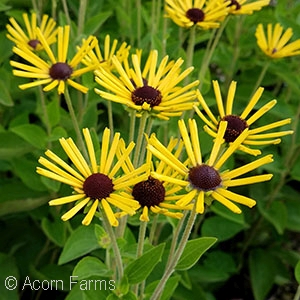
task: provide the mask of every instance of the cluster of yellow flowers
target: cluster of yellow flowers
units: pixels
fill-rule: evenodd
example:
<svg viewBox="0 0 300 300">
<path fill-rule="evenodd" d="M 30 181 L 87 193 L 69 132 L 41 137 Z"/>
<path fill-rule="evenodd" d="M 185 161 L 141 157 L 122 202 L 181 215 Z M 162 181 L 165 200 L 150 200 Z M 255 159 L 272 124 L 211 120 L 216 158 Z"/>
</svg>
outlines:
<svg viewBox="0 0 300 300">
<path fill-rule="evenodd" d="M 181 139 L 171 138 L 167 146 L 163 145 L 154 134 L 147 136 L 144 149 L 135 152 L 135 158 L 131 159 L 135 144 L 131 140 L 127 146 L 119 133 L 111 134 L 111 130 L 107 128 L 103 131 L 100 155 L 96 156 L 94 146 L 97 141 L 93 139 L 89 129 L 83 129 L 86 156 L 75 144 L 71 138 L 60 139 L 60 143 L 72 164 L 67 163 L 50 150 L 45 152 L 47 158 L 41 157 L 38 162 L 44 167 L 37 167 L 37 173 L 71 186 L 73 190 L 72 195 L 49 201 L 51 206 L 69 203 L 76 204 L 61 217 L 67 221 L 83 208 L 86 215 L 82 221 L 83 225 L 89 225 L 95 215 L 105 214 L 112 226 L 118 226 L 118 219 L 126 215 L 132 215 L 140 211 L 140 221 L 149 221 L 149 211 L 177 218 L 182 218 L 182 211 L 194 209 L 198 213 L 203 213 L 206 205 L 216 200 L 236 213 L 241 213 L 240 204 L 252 207 L 256 203 L 253 199 L 230 191 L 230 187 L 266 181 L 271 179 L 272 174 L 264 174 L 239 178 L 239 177 L 272 161 L 272 155 L 266 155 L 238 168 L 231 170 L 224 169 L 227 161 L 237 149 L 256 156 L 261 154 L 260 149 L 251 149 L 255 146 L 280 143 L 280 136 L 291 134 L 291 130 L 267 133 L 265 132 L 292 122 L 289 118 L 254 128 L 254 123 L 272 108 L 276 104 L 276 100 L 272 100 L 252 113 L 263 92 L 263 87 L 258 88 L 243 111 L 239 113 L 233 113 L 233 105 L 237 82 L 232 82 L 224 105 L 218 81 L 212 81 L 218 110 L 217 116 L 211 111 L 198 88 L 198 79 L 188 84 L 181 84 L 193 70 L 193 66 L 182 71 L 183 59 L 171 60 L 166 56 L 159 61 L 157 50 L 151 50 L 143 66 L 142 61 L 142 50 L 137 50 L 130 55 L 131 47 L 124 42 L 118 47 L 118 40 L 111 42 L 108 34 L 105 39 L 103 52 L 96 37 L 90 36 L 79 45 L 73 58 L 69 54 L 70 26 L 56 26 L 56 22 L 44 14 L 41 24 L 37 27 L 37 15 L 33 13 L 30 21 L 27 14 L 23 15 L 27 33 L 12 17 L 7 27 L 8 33 L 7 37 L 14 42 L 13 52 L 24 59 L 27 63 L 12 61 L 13 75 L 33 79 L 33 81 L 20 85 L 21 89 L 44 85 L 44 92 L 57 88 L 58 94 L 65 94 L 68 85 L 86 94 L 89 89 L 75 79 L 87 72 L 94 72 L 95 80 L 99 87 L 94 90 L 102 99 L 122 104 L 142 120 L 159 118 L 163 121 L 175 116 L 181 117 L 185 111 L 193 110 L 205 123 L 204 130 L 215 139 L 208 161 L 202 156 L 197 124 L 195 119 L 188 119 L 187 124 L 182 118 L 178 122 Z M 220 0 L 184 0 L 166 0 L 165 9 L 167 16 L 180 26 L 187 27 L 198 26 L 202 29 L 217 28 L 228 14 L 250 14 L 269 4 L 269 0 L 264 0 L 247 3 L 247 0 L 228 1 Z M 266 55 L 276 58 L 300 54 L 300 40 L 287 44 L 293 34 L 290 28 L 283 34 L 283 28 L 277 23 L 274 29 L 269 23 L 266 37 L 262 24 L 258 24 L 256 34 L 258 45 Z M 52 45 L 56 46 L 57 56 L 52 49 Z"/>
</svg>

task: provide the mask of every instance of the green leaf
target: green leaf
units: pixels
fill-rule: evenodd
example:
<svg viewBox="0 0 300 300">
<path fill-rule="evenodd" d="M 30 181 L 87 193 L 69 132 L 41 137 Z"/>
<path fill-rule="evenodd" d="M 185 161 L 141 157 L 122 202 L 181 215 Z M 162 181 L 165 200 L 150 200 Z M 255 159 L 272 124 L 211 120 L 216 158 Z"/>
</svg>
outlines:
<svg viewBox="0 0 300 300">
<path fill-rule="evenodd" d="M 13 106 L 14 104 L 9 91 L 7 88 L 7 86 L 3 80 L 0 80 L 0 104 L 2 104 L 6 106 Z"/>
<path fill-rule="evenodd" d="M 233 212 L 228 209 L 223 205 L 220 203 L 216 201 L 214 201 L 210 207 L 211 210 L 218 215 L 229 220 L 242 225 L 246 226 L 245 220 L 244 218 L 244 214 L 237 214 Z"/>
<path fill-rule="evenodd" d="M 287 218 L 288 216 L 287 223 L 287 227 L 288 229 L 293 231 L 300 232 L 300 217 L 299 219 L 300 213 L 300 202 L 298 196 L 294 199 L 285 199 L 285 203 L 287 212 Z"/>
<path fill-rule="evenodd" d="M 86 284 L 85 286 L 86 281 L 80 282 L 79 282 L 75 284 L 75 280 L 71 282 L 70 283 L 70 287 L 71 291 L 70 292 L 65 299 L 66 300 L 85 300 L 102 299 L 106 299 L 106 298 L 111 292 L 111 290 L 102 288 L 103 289 L 98 288 L 98 289 L 93 288 L 87 289 L 89 288 Z"/>
<path fill-rule="evenodd" d="M 219 242 L 220 241 L 228 240 L 229 239 L 245 228 L 246 227 L 242 225 L 223 218 L 219 216 L 214 216 L 207 218 L 204 222 L 201 231 L 201 235 L 204 236 L 213 236 L 217 238 Z"/>
<path fill-rule="evenodd" d="M 163 290 L 163 292 L 160 298 L 160 300 L 166 300 L 171 299 L 172 296 L 178 285 L 179 281 L 181 277 L 177 275 L 178 276 L 173 276 L 168 279 L 166 284 Z M 148 284 L 145 290 L 146 298 L 148 300 L 153 293 L 156 287 L 159 283 L 161 281 L 156 281 L 149 284 Z"/>
<path fill-rule="evenodd" d="M 110 16 L 111 16 L 112 12 L 113 11 L 105 11 L 107 12 L 102 12 L 90 18 L 85 22 L 85 26 L 84 28 L 85 34 L 90 35 L 94 35 L 95 33 Z"/>
<path fill-rule="evenodd" d="M 94 232 L 95 229 L 93 224 L 88 226 L 81 226 L 74 230 L 68 239 L 59 258 L 58 264 L 60 265 L 66 263 L 84 255 L 89 253 L 94 250 L 100 248 Z"/>
<path fill-rule="evenodd" d="M 175 268 L 177 270 L 186 270 L 192 267 L 199 259 L 217 240 L 216 238 L 212 237 L 202 237 L 192 240 L 188 241 L 183 252 L 181 257 L 178 263 Z"/>
<path fill-rule="evenodd" d="M 31 189 L 37 191 L 45 191 L 48 189 L 42 184 L 41 183 L 41 176 L 36 173 L 37 161 L 27 160 L 29 159 L 22 158 L 18 158 L 13 160 L 12 163 L 14 170 L 14 171 L 17 175 L 22 181 L 23 183 Z"/>
<path fill-rule="evenodd" d="M 296 263 L 295 272 L 295 277 L 299 285 L 300 285 L 300 261 L 298 261 L 297 265 Z"/>
<path fill-rule="evenodd" d="M 146 279 L 152 271 L 153 269 L 156 265 L 161 259 L 165 245 L 164 243 L 153 248 L 145 253 L 134 261 L 129 264 L 124 271 L 124 273 L 127 277 L 130 284 L 136 284 Z"/>
<path fill-rule="evenodd" d="M 52 290 L 60 290 L 69 291 L 70 289 L 70 277 L 72 273 L 72 269 L 71 265 L 59 266 L 55 264 L 47 264 L 42 267 L 42 268 L 38 270 L 32 265 L 31 264 L 29 268 L 30 272 L 30 279 L 31 283 L 35 278 L 41 282 L 45 280 L 49 283 L 49 291 L 52 287 Z"/>
<path fill-rule="evenodd" d="M 254 296 L 255 300 L 265 300 L 267 295 L 271 289 L 274 283 L 276 272 L 274 267 L 276 263 L 275 258 L 272 257 L 269 252 L 261 249 L 254 249 L 250 254 L 249 260 L 250 274 L 251 283 Z"/>
<path fill-rule="evenodd" d="M 13 200 L 2 202 L 0 204 L 0 216 L 2 216 L 15 213 L 20 212 L 30 211 L 45 204 L 50 200 L 48 195 L 43 197 L 35 198 L 29 198 L 17 200 Z"/>
<path fill-rule="evenodd" d="M 263 205 L 258 205 L 259 210 L 266 220 L 268 220 L 276 229 L 279 234 L 283 234 L 284 231 L 286 227 L 287 221 L 288 216 L 286 207 L 284 203 L 278 201 L 274 201 L 270 206 L 268 209 L 267 209 L 261 206 Z"/>
<path fill-rule="evenodd" d="M 22 138 L 30 144 L 35 147 L 39 149 L 44 149 L 46 148 L 46 144 L 47 136 L 45 132 L 42 128 L 37 125 L 33 124 L 24 124 L 11 128 L 10 129 L 10 130 Z"/>
<path fill-rule="evenodd" d="M 47 218 L 43 218 L 41 224 L 41 226 L 43 230 L 46 235 L 52 242 L 61 247 L 63 247 L 65 243 L 66 237 L 66 225 L 60 218 L 56 218 L 55 217 L 53 221 L 51 221 Z"/>
<path fill-rule="evenodd" d="M 26 142 L 18 136 L 15 134 L 11 132 L 1 132 L 0 135 L 0 142 L 1 140 L 0 147 L 0 155 L 1 159 L 9 159 L 21 156 L 22 155 L 31 151 L 32 151 L 32 147 Z"/>
<path fill-rule="evenodd" d="M 107 266 L 101 261 L 98 258 L 89 256 L 85 257 L 78 262 L 73 271 L 73 272 L 72 276 L 77 278 L 75 279 L 80 281 L 80 280 L 89 278 L 93 276 L 102 277 L 109 277 L 113 275 L 113 272 L 107 268 Z"/>
<path fill-rule="evenodd" d="M 57 99 L 53 99 L 47 106 L 47 111 L 49 122 L 51 126 L 52 127 L 56 126 L 59 123 L 60 119 L 60 105 L 58 100 Z"/>
<path fill-rule="evenodd" d="M 14 283 L 18 283 L 19 279 L 19 272 L 15 262 L 14 258 L 4 253 L 0 253 L 0 270 L 1 268 L 0 277 L 0 282 L 2 283 L 0 286 L 0 293 L 1 297 L 0 298 L 4 300 L 15 300 L 19 299 L 18 294 L 18 288 L 21 286 L 16 286 L 16 289 L 13 289 L 13 285 Z M 9 286 L 10 286 L 11 290 L 7 288 L 5 288 Z"/>
</svg>

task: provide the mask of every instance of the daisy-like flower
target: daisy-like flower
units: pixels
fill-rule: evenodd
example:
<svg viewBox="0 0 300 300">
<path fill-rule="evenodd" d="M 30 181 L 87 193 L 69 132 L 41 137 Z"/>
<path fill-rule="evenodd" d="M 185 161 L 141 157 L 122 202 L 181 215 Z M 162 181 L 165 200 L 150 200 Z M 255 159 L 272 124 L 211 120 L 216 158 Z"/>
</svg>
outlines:
<svg viewBox="0 0 300 300">
<path fill-rule="evenodd" d="M 57 31 L 56 27 L 56 23 L 53 19 L 48 17 L 48 15 L 43 15 L 42 20 L 39 26 L 37 24 L 37 17 L 36 13 L 31 13 L 31 20 L 29 20 L 28 14 L 24 13 L 22 16 L 26 27 L 26 31 L 24 31 L 14 18 L 10 18 L 9 20 L 11 24 L 7 24 L 6 28 L 8 32 L 7 37 L 9 39 L 18 46 L 22 46 L 30 50 L 34 50 L 38 51 L 44 49 L 37 35 L 36 31 L 37 27 L 40 28 L 41 33 L 44 37 L 49 46 L 55 42 L 56 42 Z"/>
<path fill-rule="evenodd" d="M 132 109 L 138 112 L 137 116 L 141 116 L 141 113 L 145 111 L 158 118 L 167 120 L 172 116 L 180 116 L 183 111 L 192 109 L 196 95 L 195 90 L 190 90 L 194 87 L 198 85 L 199 81 L 197 80 L 183 87 L 177 85 L 193 71 L 193 66 L 181 72 L 180 68 L 184 61 L 180 58 L 175 62 L 172 61 L 168 63 L 168 56 L 165 56 L 157 68 L 158 53 L 155 49 L 150 53 L 143 69 L 141 67 L 140 58 L 140 54 L 132 54 L 132 60 L 133 68 L 129 67 L 128 59 L 125 61 L 123 66 L 116 57 L 112 58 L 117 74 L 115 75 L 101 67 L 95 71 L 96 78 L 96 82 L 110 92 L 107 92 L 96 88 L 95 92 L 105 99 L 115 102 L 123 104 Z"/>
<path fill-rule="evenodd" d="M 13 52 L 25 59 L 30 65 L 21 63 L 14 61 L 10 61 L 11 65 L 17 69 L 13 70 L 13 75 L 22 77 L 36 79 L 36 80 L 29 83 L 19 85 L 20 89 L 25 89 L 41 85 L 47 85 L 42 89 L 45 91 L 49 91 L 57 87 L 58 94 L 64 94 L 66 84 L 71 86 L 85 94 L 89 89 L 74 81 L 73 79 L 80 76 L 85 73 L 94 70 L 95 66 L 89 66 L 81 68 L 78 68 L 78 66 L 85 55 L 97 45 L 97 39 L 91 36 L 84 42 L 72 59 L 69 60 L 68 53 L 70 30 L 70 26 L 66 26 L 64 27 L 58 27 L 57 58 L 53 53 L 47 41 L 38 27 L 36 31 L 37 36 L 42 46 L 47 54 L 50 61 L 45 61 L 27 48 L 20 46 L 13 48 Z"/>
<path fill-rule="evenodd" d="M 123 155 L 115 162 L 116 158 L 116 153 L 122 140 L 119 133 L 115 134 L 111 143 L 109 143 L 110 137 L 110 130 L 106 128 L 103 133 L 100 159 L 97 160 L 91 136 L 88 129 L 83 129 L 84 136 L 89 156 L 88 162 L 83 156 L 71 138 L 65 139 L 61 137 L 60 142 L 63 149 L 73 164 L 73 166 L 67 163 L 54 153 L 48 149 L 45 153 L 47 158 L 41 157 L 38 162 L 46 168 L 37 167 L 37 173 L 44 176 L 66 184 L 72 187 L 74 191 L 72 195 L 52 200 L 48 203 L 51 205 L 60 205 L 68 203 L 75 203 L 75 206 L 68 211 L 61 217 L 63 221 L 69 220 L 71 218 L 83 208 L 86 215 L 81 223 L 88 226 L 91 222 L 97 210 L 101 210 L 107 217 L 112 226 L 118 226 L 118 222 L 111 205 L 132 216 L 140 206 L 138 202 L 129 197 L 121 193 L 123 188 L 137 183 L 147 178 L 148 174 L 144 172 L 149 168 L 146 164 L 128 174 L 120 176 L 119 172 L 125 160 L 134 147 L 134 142 L 130 143 L 124 151 Z"/>
<path fill-rule="evenodd" d="M 110 42 L 110 35 L 106 35 L 105 37 L 103 51 L 101 51 L 101 49 L 99 45 L 99 43 L 97 43 L 94 49 L 88 53 L 86 57 L 81 61 L 87 66 L 92 65 L 101 65 L 101 67 L 111 70 L 114 69 L 114 65 L 112 61 L 113 56 L 117 56 L 116 57 L 120 62 L 121 63 L 126 59 L 128 58 L 129 52 L 129 51 L 131 47 L 129 44 L 128 46 L 126 42 L 123 42 L 119 48 L 117 49 L 118 44 L 118 40 L 116 39 L 113 40 L 112 45 Z"/>
<path fill-rule="evenodd" d="M 256 33 L 255 34 L 259 48 L 268 56 L 272 58 L 280 58 L 298 55 L 300 54 L 300 38 L 288 44 L 293 34 L 292 28 L 288 28 L 284 33 L 283 31 L 283 27 L 278 23 L 273 27 L 272 23 L 267 25 L 267 31 L 266 35 L 262 24 L 259 24 L 256 29 Z"/>
<path fill-rule="evenodd" d="M 250 15 L 251 14 L 255 11 L 257 11 L 261 10 L 264 6 L 268 6 L 270 2 L 270 0 L 261 0 L 249 2 L 248 0 L 231 0 L 228 6 L 229 8 L 229 14 L 239 15 L 244 14 Z"/>
<path fill-rule="evenodd" d="M 239 186 L 271 180 L 272 174 L 255 175 L 250 177 L 236 178 L 246 173 L 254 170 L 263 165 L 273 161 L 272 155 L 268 155 L 245 165 L 232 170 L 221 171 L 228 158 L 235 152 L 247 134 L 247 129 L 231 144 L 222 155 L 220 151 L 227 125 L 227 121 L 220 121 L 219 128 L 208 162 L 203 162 L 200 146 L 196 121 L 189 119 L 189 128 L 190 136 L 183 120 L 179 120 L 179 128 L 189 160 L 188 163 L 181 161 L 176 157 L 154 136 L 150 137 L 148 148 L 154 155 L 178 172 L 184 179 L 179 179 L 155 172 L 150 173 L 154 178 L 181 186 L 186 189 L 186 194 L 182 195 L 181 199 L 176 202 L 177 205 L 184 206 L 188 205 L 195 199 L 195 208 L 197 213 L 203 213 L 205 208 L 205 203 L 209 205 L 213 199 L 219 202 L 235 213 L 241 213 L 241 209 L 234 203 L 242 204 L 252 208 L 256 203 L 254 199 L 229 191 L 228 187 Z"/>
<path fill-rule="evenodd" d="M 181 196 L 175 194 L 182 189 L 182 187 L 168 182 L 161 181 L 149 175 L 147 179 L 142 181 L 127 189 L 134 199 L 139 202 L 141 212 L 140 221 L 149 222 L 149 213 L 160 214 L 174 218 L 180 219 L 183 215 L 181 211 L 187 209 L 191 209 L 191 207 L 181 207 L 173 203 L 175 200 L 180 198 Z M 155 171 L 160 174 L 174 178 L 181 178 L 180 174 L 165 163 L 166 162 L 160 161 L 154 168 L 152 161 L 152 153 L 148 150 L 146 161 L 149 167 L 149 171 Z M 166 148 L 177 158 L 180 156 L 183 148 L 183 143 L 177 140 L 172 138 Z M 130 159 L 128 158 L 123 165 L 124 172 L 128 174 L 132 173 L 134 169 Z M 123 145 L 123 152 L 125 149 Z"/>
<path fill-rule="evenodd" d="M 182 27 L 189 28 L 195 25 L 203 29 L 219 28 L 220 23 L 228 13 L 228 5 L 231 1 L 210 0 L 207 1 L 203 0 L 165 0 L 165 6 L 166 16 L 172 19 L 178 26 Z"/>
<path fill-rule="evenodd" d="M 281 142 L 280 137 L 287 135 L 292 134 L 292 130 L 267 133 L 264 132 L 290 123 L 291 119 L 289 118 L 271 123 L 260 127 L 254 128 L 254 123 L 276 105 L 277 100 L 271 100 L 260 108 L 250 116 L 250 114 L 255 106 L 258 102 L 264 90 L 261 86 L 258 88 L 241 114 L 233 114 L 232 110 L 236 88 L 236 82 L 232 81 L 229 88 L 225 108 L 223 102 L 219 85 L 217 81 L 212 81 L 218 109 L 218 116 L 214 115 L 206 103 L 199 90 L 198 93 L 198 99 L 202 108 L 206 114 L 206 115 L 197 107 L 195 105 L 195 110 L 198 115 L 206 124 L 203 129 L 212 137 L 216 137 L 220 121 L 227 121 L 228 123 L 224 138 L 225 142 L 230 143 L 234 142 L 241 134 L 246 129 L 248 129 L 244 140 L 239 147 L 240 150 L 253 155 L 257 155 L 261 154 L 261 151 L 257 149 L 252 149 L 248 146 L 255 146 L 273 144 L 277 144 Z"/>
</svg>

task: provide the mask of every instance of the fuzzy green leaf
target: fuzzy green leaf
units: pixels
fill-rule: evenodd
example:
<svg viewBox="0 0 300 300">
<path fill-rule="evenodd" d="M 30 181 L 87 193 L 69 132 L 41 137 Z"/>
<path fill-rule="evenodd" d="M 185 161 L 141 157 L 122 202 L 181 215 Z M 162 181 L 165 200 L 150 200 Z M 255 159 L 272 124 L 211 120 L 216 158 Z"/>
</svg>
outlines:
<svg viewBox="0 0 300 300">
<path fill-rule="evenodd" d="M 124 273 L 127 277 L 130 284 L 136 284 L 146 279 L 156 265 L 161 259 L 165 245 L 166 244 L 160 244 L 145 253 L 134 261 L 128 265 L 124 271 Z"/>
<path fill-rule="evenodd" d="M 93 224 L 88 226 L 81 226 L 74 230 L 71 235 L 68 239 L 59 258 L 59 265 L 66 263 L 84 255 L 89 253 L 94 250 L 100 248 L 97 239 L 95 235 L 95 229 Z"/>
<path fill-rule="evenodd" d="M 40 126 L 33 124 L 24 124 L 11 128 L 10 130 L 26 141 L 33 146 L 39 149 L 44 149 L 46 148 L 46 144 L 47 136 L 45 132 Z"/>
<path fill-rule="evenodd" d="M 217 238 L 219 242 L 220 241 L 228 240 L 229 239 L 245 228 L 245 226 L 224 218 L 218 216 L 214 216 L 206 219 L 203 224 L 201 232 L 202 237 L 203 236 L 213 236 Z"/>
<path fill-rule="evenodd" d="M 274 283 L 276 273 L 275 268 L 276 263 L 274 258 L 266 251 L 259 249 L 254 249 L 250 254 L 249 262 L 250 272 L 251 283 L 254 296 L 255 300 L 265 300 L 268 293 L 271 289 Z"/>
<path fill-rule="evenodd" d="M 89 278 L 93 276 L 104 277 L 109 277 L 112 275 L 112 271 L 108 269 L 106 265 L 101 261 L 98 258 L 89 256 L 85 257 L 78 262 L 73 271 L 73 272 L 72 276 L 76 277 L 76 280 L 80 280 Z"/>
<path fill-rule="evenodd" d="M 177 265 L 176 266 L 176 270 L 186 270 L 192 267 L 200 258 L 217 240 L 216 238 L 212 237 L 202 237 L 192 240 L 188 241 L 183 252 L 181 257 Z"/>
<path fill-rule="evenodd" d="M 299 285 L 300 285 L 300 261 L 298 261 L 297 265 L 296 263 L 295 272 L 295 277 Z"/>
</svg>

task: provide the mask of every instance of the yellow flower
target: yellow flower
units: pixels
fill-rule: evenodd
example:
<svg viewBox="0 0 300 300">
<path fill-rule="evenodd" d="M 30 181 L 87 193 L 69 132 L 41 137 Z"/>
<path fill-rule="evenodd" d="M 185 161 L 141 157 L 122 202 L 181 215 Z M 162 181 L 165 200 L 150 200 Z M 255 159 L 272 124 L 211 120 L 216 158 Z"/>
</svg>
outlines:
<svg viewBox="0 0 300 300">
<path fill-rule="evenodd" d="M 29 19 L 28 14 L 24 13 L 22 16 L 26 27 L 26 33 L 24 31 L 14 18 L 10 18 L 9 20 L 11 24 L 7 24 L 6 27 L 8 32 L 7 37 L 9 39 L 13 42 L 18 46 L 24 47 L 29 49 L 38 51 L 44 49 L 38 37 L 37 36 L 36 29 L 39 28 L 46 41 L 50 45 L 56 42 L 57 30 L 55 27 L 56 23 L 53 19 L 48 17 L 48 15 L 43 15 L 42 20 L 39 27 L 37 24 L 37 18 L 36 13 L 31 13 L 31 22 Z"/>
<path fill-rule="evenodd" d="M 288 43 L 291 38 L 293 34 L 292 28 L 288 28 L 283 34 L 283 28 L 278 22 L 273 29 L 273 24 L 267 24 L 267 31 L 266 35 L 262 24 L 259 24 L 257 27 L 255 35 L 256 35 L 257 43 L 260 49 L 268 56 L 272 58 L 281 58 L 291 56 L 300 55 L 300 39 L 298 39 L 288 44 Z"/>
<path fill-rule="evenodd" d="M 103 133 L 100 159 L 97 160 L 91 136 L 88 129 L 83 129 L 84 136 L 88 152 L 88 162 L 83 156 L 71 138 L 65 139 L 61 137 L 60 142 L 62 147 L 74 166 L 70 165 L 50 150 L 46 150 L 45 155 L 49 158 L 40 157 L 39 163 L 46 168 L 37 167 L 37 173 L 44 176 L 66 184 L 72 187 L 74 191 L 72 195 L 52 200 L 48 203 L 51 205 L 60 205 L 74 202 L 75 206 L 68 211 L 61 218 L 65 221 L 71 218 L 83 208 L 86 215 L 81 223 L 88 226 L 91 222 L 97 210 L 101 210 L 107 217 L 112 226 L 118 226 L 118 221 L 116 218 L 111 205 L 132 216 L 140 206 L 138 202 L 122 193 L 123 188 L 134 184 L 145 179 L 148 175 L 145 171 L 148 167 L 146 164 L 128 174 L 120 176 L 119 172 L 125 160 L 134 147 L 134 142 L 130 143 L 124 151 L 123 155 L 115 162 L 116 155 L 121 141 L 119 133 L 116 133 L 110 144 L 110 130 L 106 128 Z"/>
<path fill-rule="evenodd" d="M 182 189 L 182 187 L 168 182 L 161 181 L 149 175 L 147 179 L 135 184 L 132 188 L 128 188 L 128 192 L 132 195 L 135 200 L 139 202 L 141 212 L 140 221 L 148 222 L 150 212 L 157 214 L 162 214 L 169 217 L 180 219 L 183 215 L 181 211 L 187 209 L 191 209 L 191 207 L 181 207 L 175 204 L 174 201 L 182 196 L 175 194 Z M 148 150 L 146 161 L 149 167 L 149 171 L 155 171 L 166 176 L 173 178 L 182 177 L 169 166 L 165 162 L 161 161 L 153 167 L 152 158 L 152 153 Z M 183 148 L 183 143 L 177 140 L 172 138 L 166 148 L 177 158 L 180 156 Z M 125 174 L 129 174 L 132 173 L 134 169 L 130 159 L 128 158 L 123 165 Z M 126 149 L 123 145 L 124 150 Z"/>
<path fill-rule="evenodd" d="M 168 63 L 168 56 L 165 56 L 157 68 L 158 52 L 154 49 L 149 55 L 143 70 L 142 71 L 139 54 L 132 54 L 132 60 L 133 68 L 129 68 L 128 60 L 124 61 L 124 68 L 115 56 L 112 58 L 117 74 L 115 75 L 101 67 L 99 70 L 95 70 L 96 82 L 110 92 L 107 92 L 96 88 L 95 92 L 105 99 L 115 102 L 123 104 L 132 109 L 137 111 L 139 117 L 145 111 L 156 117 L 166 120 L 173 116 L 180 116 L 183 111 L 192 109 L 196 95 L 196 91 L 190 90 L 200 82 L 195 81 L 183 87 L 177 85 L 193 70 L 193 66 L 181 72 L 180 68 L 184 61 L 180 58 L 175 62 L 172 61 Z"/>
<path fill-rule="evenodd" d="M 250 116 L 249 116 L 255 106 L 259 100 L 264 90 L 262 87 L 258 88 L 241 114 L 233 114 L 232 109 L 236 88 L 236 82 L 232 81 L 228 91 L 227 99 L 225 109 L 219 85 L 217 81 L 212 81 L 218 109 L 218 116 L 214 115 L 206 103 L 200 92 L 198 90 L 198 99 L 203 110 L 205 111 L 206 115 L 197 107 L 195 105 L 195 110 L 200 118 L 206 123 L 204 130 L 213 137 L 216 137 L 220 121 L 227 121 L 228 123 L 224 138 L 227 143 L 234 142 L 245 129 L 249 129 L 246 134 L 245 139 L 239 147 L 239 149 L 250 154 L 255 155 L 261 154 L 261 151 L 257 149 L 252 149 L 248 146 L 255 146 L 273 144 L 277 144 L 281 142 L 280 137 L 293 133 L 292 130 L 267 133 L 264 132 L 290 123 L 291 119 L 289 118 L 255 128 L 253 128 L 253 124 L 266 113 L 276 105 L 277 100 L 272 100 L 260 108 Z"/>
<path fill-rule="evenodd" d="M 121 64 L 127 58 L 129 54 L 130 46 L 125 42 L 123 42 L 117 51 L 118 40 L 114 39 L 112 45 L 110 43 L 110 35 L 106 35 L 104 42 L 104 48 L 102 52 L 99 44 L 96 44 L 95 48 L 87 54 L 87 55 L 82 61 L 85 65 L 89 66 L 90 65 L 101 65 L 101 67 L 111 70 L 114 69 L 114 64 L 112 63 L 112 59 L 114 54 Z"/>
<path fill-rule="evenodd" d="M 204 213 L 204 203 L 209 205 L 213 199 L 219 202 L 235 213 L 241 213 L 241 209 L 234 203 L 242 204 L 252 208 L 256 203 L 254 199 L 229 191 L 228 187 L 239 186 L 271 180 L 272 174 L 255 175 L 250 177 L 236 178 L 263 165 L 273 161 L 272 155 L 268 155 L 252 162 L 232 170 L 220 171 L 230 156 L 233 154 L 247 135 L 247 129 L 229 146 L 225 152 L 220 151 L 227 125 L 227 121 L 220 121 L 219 128 L 208 162 L 204 162 L 201 153 L 197 125 L 195 120 L 189 119 L 189 133 L 183 120 L 178 120 L 179 128 L 189 160 L 184 162 L 181 161 L 176 157 L 164 146 L 159 141 L 155 136 L 152 136 L 149 141 L 148 149 L 157 157 L 179 173 L 184 179 L 179 179 L 155 172 L 150 173 L 153 177 L 163 181 L 179 185 L 186 189 L 186 194 L 182 195 L 181 199 L 176 202 L 177 205 L 184 206 L 188 205 L 195 199 L 196 213 Z"/>
<path fill-rule="evenodd" d="M 195 25 L 203 29 L 217 28 L 220 26 L 220 22 L 228 13 L 228 7 L 229 1 L 211 0 L 206 1 L 204 0 L 165 0 L 166 5 L 165 6 L 166 16 L 172 19 L 178 26 L 183 27 L 189 28 Z"/>
<path fill-rule="evenodd" d="M 47 85 L 42 89 L 45 91 L 49 91 L 57 87 L 58 94 L 64 94 L 66 84 L 71 86 L 85 94 L 89 89 L 74 81 L 73 79 L 80 76 L 85 73 L 93 70 L 96 66 L 90 66 L 82 68 L 77 68 L 83 58 L 90 50 L 94 48 L 97 43 L 97 39 L 91 36 L 86 40 L 71 60 L 68 55 L 70 28 L 69 26 L 59 27 L 58 29 L 57 58 L 53 53 L 48 43 L 42 34 L 41 30 L 37 29 L 37 36 L 40 42 L 48 56 L 50 62 L 44 60 L 28 49 L 28 48 L 20 46 L 12 48 L 15 53 L 27 61 L 30 65 L 21 63 L 14 61 L 10 62 L 13 67 L 17 68 L 17 70 L 13 70 L 13 75 L 28 78 L 37 79 L 37 80 L 18 86 L 22 89 L 25 89 L 41 85 Z"/>
<path fill-rule="evenodd" d="M 253 13 L 254 11 L 258 11 L 262 9 L 262 7 L 267 6 L 269 5 L 270 1 L 271 0 L 261 0 L 249 2 L 248 0 L 231 0 L 229 6 L 229 14 L 239 15 L 243 14 L 247 14 L 249 15 Z"/>
</svg>

